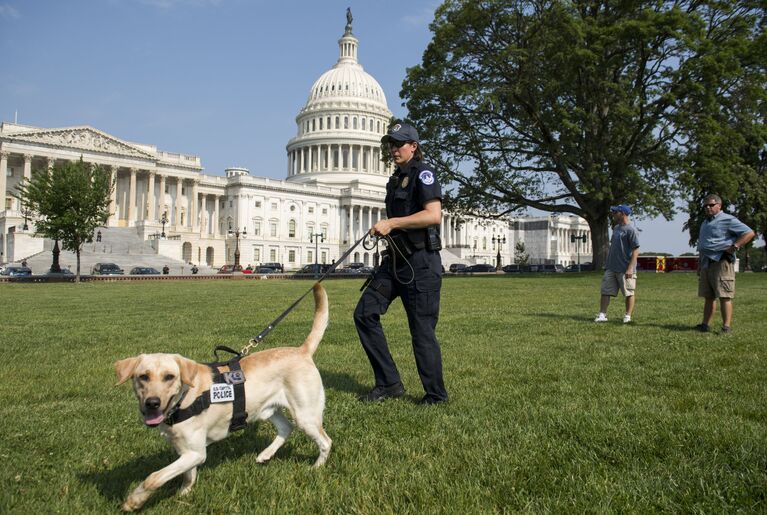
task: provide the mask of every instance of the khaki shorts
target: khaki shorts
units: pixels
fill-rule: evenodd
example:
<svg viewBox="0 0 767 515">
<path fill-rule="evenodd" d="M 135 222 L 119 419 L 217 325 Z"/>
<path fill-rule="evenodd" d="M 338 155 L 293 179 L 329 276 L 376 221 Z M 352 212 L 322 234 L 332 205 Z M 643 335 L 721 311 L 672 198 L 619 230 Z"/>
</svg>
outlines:
<svg viewBox="0 0 767 515">
<path fill-rule="evenodd" d="M 631 278 L 627 279 L 624 272 L 619 273 L 606 270 L 603 276 L 601 287 L 601 294 L 613 297 L 617 295 L 619 291 L 626 297 L 634 296 L 636 285 L 636 274 L 633 274 Z"/>
<path fill-rule="evenodd" d="M 735 276 L 734 265 L 726 260 L 723 260 L 718 262 L 710 261 L 708 267 L 700 270 L 699 277 L 699 288 L 698 293 L 699 297 L 710 298 L 734 298 L 735 294 Z"/>
</svg>

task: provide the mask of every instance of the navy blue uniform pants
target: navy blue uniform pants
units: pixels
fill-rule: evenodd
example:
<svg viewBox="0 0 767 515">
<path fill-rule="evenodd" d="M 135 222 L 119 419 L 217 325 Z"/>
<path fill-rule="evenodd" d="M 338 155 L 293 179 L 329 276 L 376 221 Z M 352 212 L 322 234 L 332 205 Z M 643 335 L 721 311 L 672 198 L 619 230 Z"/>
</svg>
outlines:
<svg viewBox="0 0 767 515">
<path fill-rule="evenodd" d="M 438 321 L 441 283 L 441 260 L 438 252 L 417 250 L 408 259 L 413 270 L 402 259 L 397 259 L 396 280 L 389 257 L 385 259 L 362 295 L 354 312 L 354 320 L 360 340 L 373 369 L 376 386 L 390 386 L 401 382 L 398 370 L 389 350 L 380 319 L 395 298 L 400 297 L 407 315 L 416 365 L 427 397 L 437 400 L 447 400 L 448 396 L 444 385 L 440 347 L 435 335 L 435 329 Z"/>
</svg>

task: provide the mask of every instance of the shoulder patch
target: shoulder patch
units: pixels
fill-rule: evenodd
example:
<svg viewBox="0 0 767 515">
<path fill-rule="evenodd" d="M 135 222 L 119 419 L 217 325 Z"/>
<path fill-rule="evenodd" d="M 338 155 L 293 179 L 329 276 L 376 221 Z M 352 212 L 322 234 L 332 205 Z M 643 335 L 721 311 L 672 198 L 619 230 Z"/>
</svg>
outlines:
<svg viewBox="0 0 767 515">
<path fill-rule="evenodd" d="M 424 170 L 420 172 L 418 177 L 421 182 L 426 185 L 430 185 L 434 183 L 435 180 L 433 172 L 429 170 Z"/>
</svg>

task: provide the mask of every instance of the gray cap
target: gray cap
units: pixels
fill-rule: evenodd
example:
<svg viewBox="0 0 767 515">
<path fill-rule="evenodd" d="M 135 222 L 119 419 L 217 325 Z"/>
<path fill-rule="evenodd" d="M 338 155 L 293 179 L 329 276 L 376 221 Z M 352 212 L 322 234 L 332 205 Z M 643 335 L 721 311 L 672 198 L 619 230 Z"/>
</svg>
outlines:
<svg viewBox="0 0 767 515">
<path fill-rule="evenodd" d="M 387 143 L 390 139 L 398 141 L 410 141 L 419 142 L 419 137 L 415 128 L 408 124 L 398 123 L 389 128 L 388 133 L 380 140 L 384 143 Z"/>
</svg>

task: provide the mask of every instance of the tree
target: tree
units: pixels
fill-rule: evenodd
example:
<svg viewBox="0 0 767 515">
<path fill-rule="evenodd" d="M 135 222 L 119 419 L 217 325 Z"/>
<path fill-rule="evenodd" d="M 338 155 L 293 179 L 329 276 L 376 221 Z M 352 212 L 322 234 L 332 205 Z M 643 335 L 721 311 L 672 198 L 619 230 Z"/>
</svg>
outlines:
<svg viewBox="0 0 767 515">
<path fill-rule="evenodd" d="M 17 197 L 25 208 L 34 211 L 39 216 L 35 222 L 36 233 L 61 242 L 63 249 L 75 252 L 77 260 L 76 282 L 80 282 L 80 253 L 84 243 L 92 241 L 93 232 L 107 223 L 112 190 L 114 186 L 110 174 L 99 167 L 80 161 L 56 165 L 50 172 L 46 170 L 34 172 L 30 180 L 24 180 L 18 187 Z"/>
<path fill-rule="evenodd" d="M 521 266 L 527 265 L 529 260 L 529 256 L 526 252 L 525 242 L 519 241 L 515 244 L 514 259 L 515 263 Z"/>
<path fill-rule="evenodd" d="M 507 213 L 529 207 L 548 212 L 566 212 L 583 217 L 590 225 L 595 268 L 603 264 L 609 249 L 609 207 L 618 203 L 633 205 L 636 215 L 673 215 L 674 180 L 688 157 L 683 143 L 695 105 L 687 102 L 688 96 L 699 90 L 704 72 L 706 84 L 718 85 L 731 75 L 730 70 L 704 64 L 722 61 L 722 44 L 730 56 L 738 53 L 738 44 L 758 37 L 760 9 L 749 2 L 631 0 L 627 2 L 542 0 L 447 0 L 437 11 L 431 29 L 434 35 L 419 66 L 409 69 L 401 93 L 413 119 L 428 142 L 430 159 L 445 183 L 454 182 L 458 188 L 445 198 L 445 203 L 467 211 Z"/>
<path fill-rule="evenodd" d="M 691 113 L 687 118 L 689 138 L 683 143 L 690 156 L 680 180 L 688 199 L 686 227 L 689 231 L 691 245 L 696 245 L 703 220 L 702 200 L 709 194 L 715 193 L 722 197 L 726 209 L 763 236 L 767 230 L 767 92 L 767 37 L 763 31 L 757 31 L 755 36 L 749 39 L 716 38 L 719 46 L 718 60 L 701 62 L 700 87 L 692 92 L 687 100 Z M 738 24 L 745 25 L 738 30 L 751 30 L 750 18 L 732 17 L 716 24 L 732 32 Z M 749 266 L 749 251 L 757 240 L 753 240 L 738 253 L 747 270 Z M 727 79 L 723 81 L 710 80 L 708 69 L 720 70 L 716 75 Z M 766 21 L 762 13 L 761 22 Z"/>
</svg>

